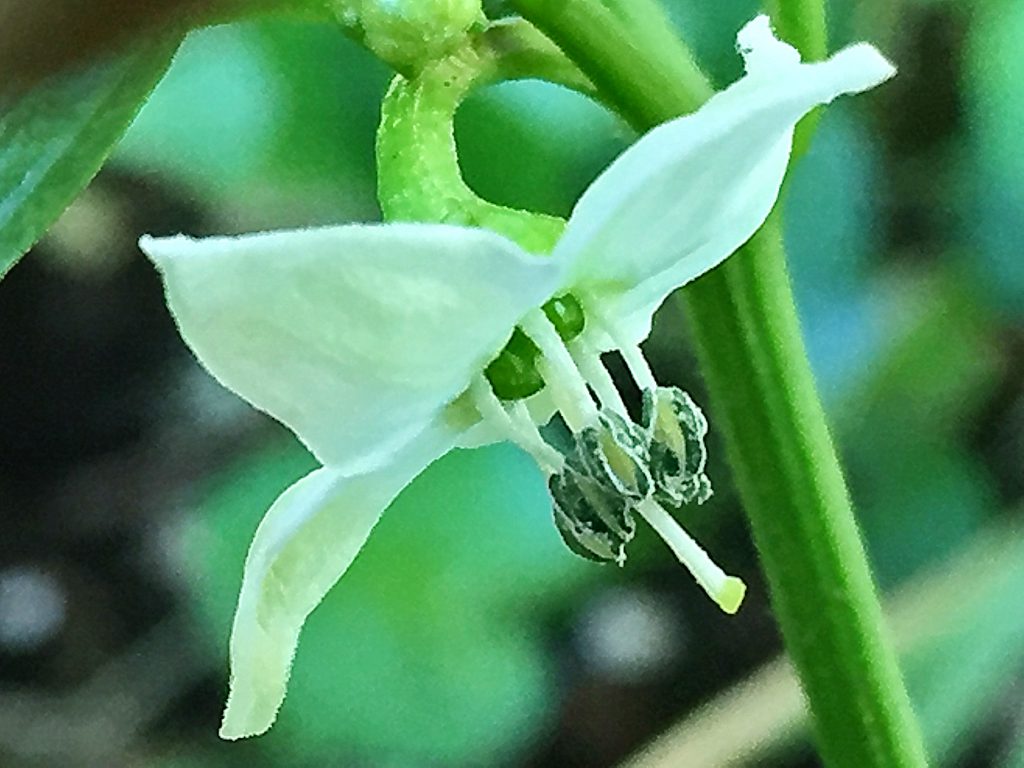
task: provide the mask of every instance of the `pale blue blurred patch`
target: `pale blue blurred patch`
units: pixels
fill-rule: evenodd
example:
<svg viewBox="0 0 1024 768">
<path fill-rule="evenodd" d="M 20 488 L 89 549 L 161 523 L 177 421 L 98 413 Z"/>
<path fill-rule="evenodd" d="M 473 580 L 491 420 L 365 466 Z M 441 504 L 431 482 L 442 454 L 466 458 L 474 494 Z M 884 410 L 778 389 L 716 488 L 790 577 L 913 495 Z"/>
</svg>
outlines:
<svg viewBox="0 0 1024 768">
<path fill-rule="evenodd" d="M 834 404 L 868 368 L 884 332 L 878 317 L 879 306 L 869 291 L 866 276 L 871 254 L 875 254 L 883 241 L 877 228 L 880 214 L 877 153 L 855 113 L 844 102 L 837 102 L 825 110 L 809 150 L 791 169 L 784 193 L 784 234 L 791 277 L 811 362 L 821 389 L 828 402 Z"/>
<path fill-rule="evenodd" d="M 282 94 L 268 63 L 254 44 L 249 25 L 230 25 L 198 30 L 189 35 L 177 54 L 171 68 L 142 110 L 116 151 L 114 160 L 191 185 L 201 185 L 202 191 L 225 194 L 232 186 L 251 178 L 260 157 L 282 118 Z"/>
<path fill-rule="evenodd" d="M 377 218 L 373 157 L 380 100 L 390 76 L 386 68 L 331 25 L 272 19 L 197 30 L 188 36 L 170 70 L 140 114 L 116 152 L 115 161 L 168 180 L 196 194 L 225 225 L 235 230 L 295 227 Z"/>
</svg>

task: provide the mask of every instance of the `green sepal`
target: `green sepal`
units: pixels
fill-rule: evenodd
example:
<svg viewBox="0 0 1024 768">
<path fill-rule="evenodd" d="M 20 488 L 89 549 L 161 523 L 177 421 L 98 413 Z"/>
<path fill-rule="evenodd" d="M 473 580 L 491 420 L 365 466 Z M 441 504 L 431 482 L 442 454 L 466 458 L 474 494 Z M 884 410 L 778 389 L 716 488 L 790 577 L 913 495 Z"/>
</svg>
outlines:
<svg viewBox="0 0 1024 768">
<path fill-rule="evenodd" d="M 523 399 L 539 392 L 546 385 L 536 365 L 541 351 L 524 332 L 516 327 L 509 341 L 499 354 L 485 369 L 485 373 L 496 395 L 502 400 L 511 401 Z M 585 322 L 582 306 L 571 294 L 564 294 L 548 301 L 542 308 L 545 314 L 555 327 L 563 341 L 570 341 L 582 332 Z"/>
<path fill-rule="evenodd" d="M 570 293 L 566 293 L 551 299 L 543 305 L 542 309 L 545 315 L 556 329 L 561 339 L 565 342 L 569 342 L 581 334 L 585 327 L 585 315 L 582 307 L 578 300 Z"/>
<path fill-rule="evenodd" d="M 490 383 L 495 394 L 501 400 L 511 401 L 523 399 L 539 392 L 544 386 L 544 381 L 536 366 L 540 351 L 536 344 L 517 326 L 502 351 L 485 369 L 485 375 Z"/>
</svg>

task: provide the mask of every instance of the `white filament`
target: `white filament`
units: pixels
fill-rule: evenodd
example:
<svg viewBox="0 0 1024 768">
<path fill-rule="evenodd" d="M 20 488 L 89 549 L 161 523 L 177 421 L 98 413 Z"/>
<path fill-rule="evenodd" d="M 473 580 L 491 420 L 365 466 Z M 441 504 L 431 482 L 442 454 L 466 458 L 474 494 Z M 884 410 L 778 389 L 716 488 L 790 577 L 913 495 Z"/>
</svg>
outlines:
<svg viewBox="0 0 1024 768">
<path fill-rule="evenodd" d="M 691 573 L 697 582 L 718 605 L 729 613 L 734 613 L 742 600 L 745 589 L 741 581 L 728 575 L 714 563 L 704 549 L 651 497 L 637 505 L 636 509 L 666 543 L 680 561 Z"/>
<path fill-rule="evenodd" d="M 623 417 L 628 419 L 627 409 L 610 375 L 602 362 L 599 352 L 577 339 L 569 345 L 570 352 L 580 371 L 591 387 L 596 393 L 603 407 L 613 410 Z"/>
<path fill-rule="evenodd" d="M 482 374 L 473 379 L 470 389 L 474 404 L 483 419 L 504 437 L 531 454 L 543 471 L 550 476 L 562 471 L 564 464 L 563 456 L 545 441 L 525 410 L 525 405 L 520 401 L 513 404 L 511 414 L 494 393 L 489 382 Z"/>
<path fill-rule="evenodd" d="M 575 433 L 597 421 L 597 409 L 586 382 L 557 330 L 541 309 L 535 309 L 525 316 L 519 326 L 541 350 L 542 357 L 538 362 L 538 369 L 546 384 L 551 387 L 552 398 L 569 427 Z"/>
</svg>

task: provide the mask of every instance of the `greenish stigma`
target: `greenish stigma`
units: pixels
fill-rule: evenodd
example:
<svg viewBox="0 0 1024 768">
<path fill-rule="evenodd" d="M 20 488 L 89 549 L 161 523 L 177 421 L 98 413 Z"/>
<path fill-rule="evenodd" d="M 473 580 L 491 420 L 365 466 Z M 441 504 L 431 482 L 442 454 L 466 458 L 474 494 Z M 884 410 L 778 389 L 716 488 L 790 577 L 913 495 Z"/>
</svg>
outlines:
<svg viewBox="0 0 1024 768">
<path fill-rule="evenodd" d="M 485 368 L 485 375 L 498 399 L 509 401 L 521 400 L 539 392 L 544 386 L 544 381 L 536 366 L 541 351 L 536 345 L 518 326 L 499 355 Z M 582 306 L 572 294 L 567 293 L 551 299 L 542 306 L 545 315 L 555 328 L 561 340 L 567 343 L 581 334 L 585 326 L 585 316 Z"/>
</svg>

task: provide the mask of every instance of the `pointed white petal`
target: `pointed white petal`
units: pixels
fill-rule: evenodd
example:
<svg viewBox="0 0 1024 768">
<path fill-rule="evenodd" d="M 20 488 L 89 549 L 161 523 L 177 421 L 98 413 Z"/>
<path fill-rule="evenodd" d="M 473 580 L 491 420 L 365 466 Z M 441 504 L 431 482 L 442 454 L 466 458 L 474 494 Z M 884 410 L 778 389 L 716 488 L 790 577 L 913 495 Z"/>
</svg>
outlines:
<svg viewBox="0 0 1024 768">
<path fill-rule="evenodd" d="M 397 224 L 348 226 L 195 240 L 181 236 L 163 239 L 142 238 L 140 245 L 164 273 L 168 302 L 182 334 L 201 362 L 226 386 L 288 425 L 326 465 L 368 466 L 422 429 L 504 345 L 519 317 L 549 297 L 560 275 L 551 259 L 528 256 L 511 241 L 484 230 L 440 225 Z"/>
<path fill-rule="evenodd" d="M 587 190 L 578 203 L 554 255 L 568 263 L 572 289 L 605 305 L 629 342 L 639 341 L 649 332 L 650 315 L 670 291 L 708 271 L 730 255 L 758 229 L 774 205 L 788 163 L 793 127 L 804 114 L 842 94 L 864 91 L 891 77 L 895 71 L 876 49 L 863 43 L 843 50 L 824 63 L 801 64 L 796 51 L 773 37 L 765 17 L 758 17 L 740 32 L 738 43 L 749 73 L 705 104 L 699 111 L 656 127 L 620 156 Z"/>
<path fill-rule="evenodd" d="M 453 445 L 455 435 L 442 426 L 431 426 L 375 469 L 355 475 L 327 467 L 312 472 L 288 488 L 269 509 L 257 531 L 247 557 L 241 591 L 231 637 L 231 688 L 220 733 L 227 740 L 263 733 L 271 726 L 284 697 L 291 664 L 304 620 L 352 563 L 380 516 L 400 490 L 434 460 Z"/>
</svg>

